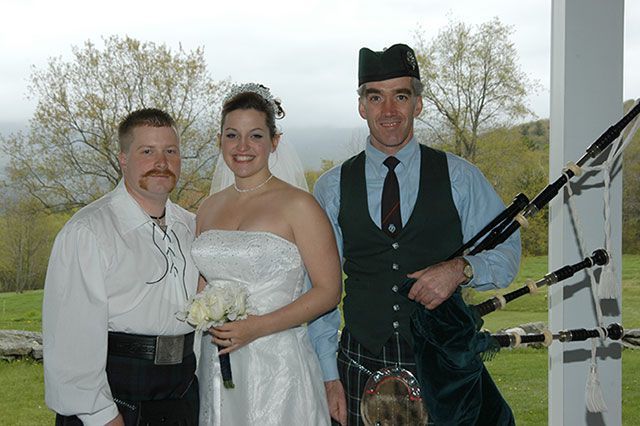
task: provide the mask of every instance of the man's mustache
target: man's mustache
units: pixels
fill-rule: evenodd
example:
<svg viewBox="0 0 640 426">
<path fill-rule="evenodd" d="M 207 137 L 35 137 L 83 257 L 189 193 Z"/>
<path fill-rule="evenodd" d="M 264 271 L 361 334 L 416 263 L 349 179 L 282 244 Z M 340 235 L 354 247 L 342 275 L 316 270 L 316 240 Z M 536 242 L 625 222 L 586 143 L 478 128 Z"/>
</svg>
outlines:
<svg viewBox="0 0 640 426">
<path fill-rule="evenodd" d="M 147 172 L 141 177 L 172 177 L 176 180 L 176 176 L 172 171 L 168 170 L 161 171 L 159 170 L 151 170 Z"/>
</svg>

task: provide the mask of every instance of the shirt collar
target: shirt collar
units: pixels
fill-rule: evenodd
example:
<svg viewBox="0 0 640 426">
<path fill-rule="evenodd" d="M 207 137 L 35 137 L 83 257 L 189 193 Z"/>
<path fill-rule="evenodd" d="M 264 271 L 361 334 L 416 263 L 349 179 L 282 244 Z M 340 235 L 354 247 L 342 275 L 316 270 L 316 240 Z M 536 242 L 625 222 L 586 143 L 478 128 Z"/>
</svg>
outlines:
<svg viewBox="0 0 640 426">
<path fill-rule="evenodd" d="M 113 206 L 120 225 L 125 233 L 144 225 L 149 222 L 153 222 L 151 218 L 131 195 L 126 188 L 122 178 L 113 192 Z M 165 221 L 168 227 L 172 227 L 177 223 L 183 224 L 188 229 L 190 229 L 188 222 L 178 207 L 168 199 L 165 206 Z"/>
<path fill-rule="evenodd" d="M 374 166 L 382 175 L 386 175 L 388 169 L 383 163 L 384 161 L 389 155 L 380 151 L 371 144 L 371 136 L 368 136 L 365 148 L 365 154 L 367 161 L 371 161 Z M 419 146 L 414 135 L 407 144 L 403 147 L 394 155 L 400 162 L 399 167 L 406 167 L 417 158 L 419 158 Z"/>
</svg>

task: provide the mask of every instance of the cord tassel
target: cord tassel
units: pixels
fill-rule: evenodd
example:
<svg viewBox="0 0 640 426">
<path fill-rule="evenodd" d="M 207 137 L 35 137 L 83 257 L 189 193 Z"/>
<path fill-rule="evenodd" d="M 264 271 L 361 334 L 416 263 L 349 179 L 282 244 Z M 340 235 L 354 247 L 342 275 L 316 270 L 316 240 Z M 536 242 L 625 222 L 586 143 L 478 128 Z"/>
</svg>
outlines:
<svg viewBox="0 0 640 426">
<path fill-rule="evenodd" d="M 600 299 L 619 299 L 619 289 L 616 284 L 614 267 L 613 262 L 611 262 L 604 266 L 600 277 L 599 290 L 599 295 Z"/>
<path fill-rule="evenodd" d="M 597 339 L 592 339 L 592 352 L 591 365 L 586 387 L 586 406 L 589 412 L 604 412 L 608 410 L 604 398 L 599 379 L 597 367 L 596 354 Z"/>
</svg>

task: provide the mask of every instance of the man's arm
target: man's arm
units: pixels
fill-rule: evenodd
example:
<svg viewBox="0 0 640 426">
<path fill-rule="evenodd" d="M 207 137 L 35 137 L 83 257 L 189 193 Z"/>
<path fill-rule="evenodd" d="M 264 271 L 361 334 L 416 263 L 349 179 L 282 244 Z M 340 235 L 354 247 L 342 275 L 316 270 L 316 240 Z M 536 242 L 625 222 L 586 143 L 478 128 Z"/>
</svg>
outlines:
<svg viewBox="0 0 640 426">
<path fill-rule="evenodd" d="M 106 375 L 108 304 L 104 276 L 103 260 L 94 236 L 89 230 L 76 223 L 63 229 L 56 239 L 50 258 L 45 284 L 43 307 L 43 324 L 45 399 L 50 408 L 62 415 L 76 415 L 87 425 L 103 425 L 118 418 L 118 410 L 112 398 Z"/>
<path fill-rule="evenodd" d="M 496 216 L 504 210 L 505 206 L 493 187 L 483 175 L 478 168 L 456 157 L 452 166 L 458 166 L 454 174 L 452 193 L 461 220 L 464 242 L 470 240 Z M 465 284 L 481 291 L 507 287 L 513 281 L 519 270 L 521 251 L 520 231 L 512 235 L 504 242 L 492 249 L 484 251 L 474 256 L 464 256 L 473 269 L 473 279 Z"/>
<path fill-rule="evenodd" d="M 308 324 L 308 331 L 311 342 L 318 357 L 323 376 L 330 414 L 332 418 L 340 422 L 341 425 L 346 425 L 347 412 L 346 411 L 346 400 L 343 387 L 338 375 L 336 354 L 338 345 L 337 332 L 341 323 L 340 309 L 336 308 Z M 305 280 L 305 286 L 310 286 L 308 276 Z"/>
<path fill-rule="evenodd" d="M 419 302 L 429 309 L 434 309 L 450 296 L 460 285 L 471 286 L 479 290 L 487 290 L 506 287 L 515 277 L 519 268 L 521 249 L 519 232 L 516 232 L 504 242 L 493 249 L 474 255 L 443 262 L 407 275 L 418 280 L 409 293 L 410 298 Z M 506 207 L 491 185 L 477 168 L 464 160 L 448 154 L 448 158 L 453 200 L 460 217 L 464 242 L 468 241 Z M 473 277 L 469 282 L 464 274 L 465 260 L 470 264 L 473 271 Z"/>
<path fill-rule="evenodd" d="M 341 323 L 340 310 L 337 308 L 329 312 L 314 320 L 308 324 L 308 333 L 312 344 L 319 360 L 325 382 L 338 379 L 337 361 L 336 359 L 338 336 L 338 330 Z"/>
<path fill-rule="evenodd" d="M 339 379 L 337 367 L 338 333 L 341 323 L 340 310 L 337 308 L 311 322 L 308 326 L 308 330 L 311 341 L 319 360 L 323 375 L 331 417 L 345 425 L 347 417 L 346 400 L 343 386 Z M 337 167 L 324 174 L 316 183 L 313 194 L 321 206 L 326 212 L 333 229 L 340 257 L 342 260 L 342 235 L 338 224 L 339 202 L 340 193 L 339 192 L 340 168 Z M 306 285 L 311 286 L 307 279 Z"/>
<path fill-rule="evenodd" d="M 319 359 L 325 381 L 337 380 L 338 376 L 336 356 L 338 344 L 337 334 L 341 324 L 341 317 L 337 308 L 309 323 L 308 330 L 310 338 Z M 340 259 L 342 259 L 342 238 L 340 229 L 338 224 L 339 202 L 339 168 L 331 170 L 320 177 L 314 188 L 314 196 L 326 213 L 334 231 Z M 306 284 L 308 289 L 310 285 L 307 279 Z"/>
</svg>

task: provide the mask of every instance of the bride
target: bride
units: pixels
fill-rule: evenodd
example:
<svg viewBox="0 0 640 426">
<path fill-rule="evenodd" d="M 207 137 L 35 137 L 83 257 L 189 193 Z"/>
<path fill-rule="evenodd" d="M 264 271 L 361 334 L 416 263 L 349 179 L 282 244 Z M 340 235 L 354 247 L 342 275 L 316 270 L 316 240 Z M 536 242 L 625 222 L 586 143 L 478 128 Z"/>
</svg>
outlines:
<svg viewBox="0 0 640 426">
<path fill-rule="evenodd" d="M 331 225 L 312 195 L 274 176 L 269 166 L 269 157 L 277 150 L 280 139 L 274 120 L 285 115 L 266 87 L 254 83 L 235 87 L 223 106 L 221 122 L 220 148 L 224 163 L 216 168 L 232 172 L 228 187 L 223 188 L 225 179 L 217 169 L 214 184 L 223 185 L 202 203 L 197 214 L 197 237 L 192 249 L 192 256 L 202 275 L 200 290 L 208 282 L 216 279 L 236 282 L 248 288 L 248 304 L 253 306 L 255 315 L 210 329 L 212 339 L 203 339 L 198 373 L 201 391 L 200 425 L 329 425 L 330 421 L 323 381 L 317 357 L 308 339 L 305 323 L 334 308 L 339 302 L 341 290 L 340 263 Z M 221 386 L 217 344 L 223 348 L 219 354 L 229 353 L 235 388 L 227 389 Z M 305 268 L 313 287 L 303 294 Z"/>
</svg>

